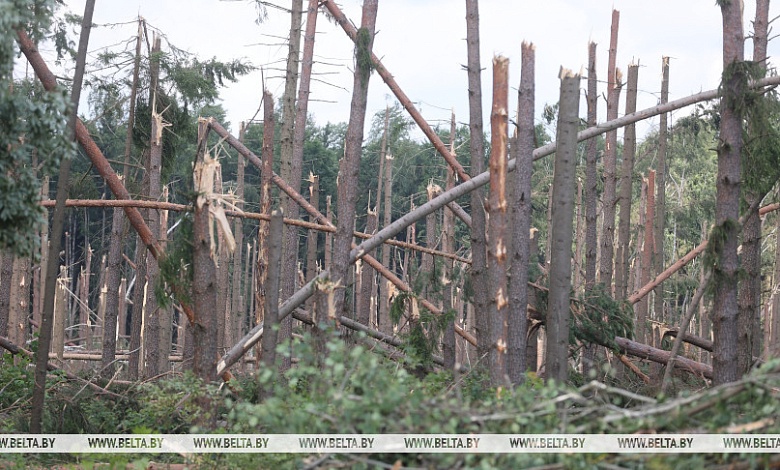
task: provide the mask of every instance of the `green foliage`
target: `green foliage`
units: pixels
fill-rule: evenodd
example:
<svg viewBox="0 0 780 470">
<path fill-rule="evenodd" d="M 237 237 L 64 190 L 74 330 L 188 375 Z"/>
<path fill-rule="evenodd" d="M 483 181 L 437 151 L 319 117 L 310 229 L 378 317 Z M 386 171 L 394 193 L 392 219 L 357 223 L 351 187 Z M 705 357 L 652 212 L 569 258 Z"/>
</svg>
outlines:
<svg viewBox="0 0 780 470">
<path fill-rule="evenodd" d="M 169 307 L 173 300 L 168 293 L 172 291 L 177 293 L 177 302 L 192 305 L 192 289 L 193 276 L 192 261 L 194 248 L 192 243 L 193 235 L 192 229 L 193 221 L 190 213 L 184 213 L 178 226 L 173 233 L 173 239 L 166 245 L 166 255 L 159 263 L 160 274 L 157 280 L 157 284 L 154 288 L 157 301 L 161 307 Z"/>
<path fill-rule="evenodd" d="M 363 27 L 357 30 L 357 35 L 355 41 L 355 49 L 356 71 L 359 75 L 360 81 L 365 84 L 367 83 L 370 75 L 373 71 L 374 67 L 372 57 L 371 45 L 373 40 L 372 33 L 367 29 Z"/>
<path fill-rule="evenodd" d="M 572 319 L 570 331 L 570 344 L 580 343 L 596 343 L 603 344 L 615 351 L 619 350 L 614 338 L 618 336 L 631 339 L 633 335 L 633 323 L 634 313 L 630 303 L 613 299 L 603 284 L 599 283 L 590 290 L 585 292 L 582 297 L 573 301 L 572 310 Z"/>
<path fill-rule="evenodd" d="M 13 62 L 13 55 L 0 57 L 3 72 L 0 76 L 0 172 L 0 248 L 9 248 L 19 255 L 28 256 L 36 252 L 37 237 L 29 236 L 37 231 L 44 219 L 45 212 L 39 205 L 41 186 L 41 176 L 54 174 L 63 158 L 70 158 L 76 150 L 66 131 L 68 100 L 63 92 L 47 92 L 30 82 L 12 84 L 11 68 L 5 62 Z M 3 29 L 13 26 L 6 24 Z"/>
</svg>

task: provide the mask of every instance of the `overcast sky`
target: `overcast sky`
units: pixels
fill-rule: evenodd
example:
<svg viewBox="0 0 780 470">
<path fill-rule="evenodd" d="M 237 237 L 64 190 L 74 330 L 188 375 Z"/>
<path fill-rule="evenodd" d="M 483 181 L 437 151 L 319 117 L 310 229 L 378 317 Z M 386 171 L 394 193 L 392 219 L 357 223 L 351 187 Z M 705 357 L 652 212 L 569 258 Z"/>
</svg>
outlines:
<svg viewBox="0 0 780 470">
<path fill-rule="evenodd" d="M 480 5 L 481 50 L 483 73 L 484 110 L 490 112 L 491 58 L 497 53 L 510 58 L 510 103 L 516 103 L 515 90 L 520 76 L 520 42 L 533 42 L 536 47 L 537 117 L 545 103 L 552 104 L 558 100 L 559 67 L 586 71 L 588 41 L 598 43 L 599 94 L 604 92 L 612 7 L 620 11 L 618 66 L 625 71 L 631 61 L 640 63 L 638 109 L 654 105 L 659 101 L 661 56 L 670 56 L 670 100 L 718 87 L 721 67 L 721 14 L 714 0 L 614 0 L 481 0 Z M 134 19 L 139 15 L 165 34 L 169 42 L 205 59 L 215 56 L 222 61 L 240 57 L 264 69 L 267 87 L 277 100 L 283 91 L 283 71 L 290 24 L 289 13 L 269 7 L 266 21 L 256 25 L 257 11 L 253 0 L 121 0 L 98 0 L 93 21 L 98 25 L 125 24 L 98 28 L 92 34 L 90 50 L 117 43 L 136 34 Z M 467 77 L 462 65 L 466 63 L 464 0 L 381 0 L 379 6 L 374 51 L 432 125 L 448 121 L 453 107 L 459 122 L 468 121 Z M 352 83 L 352 44 L 340 27 L 320 15 L 318 20 L 313 85 L 309 110 L 318 124 L 347 121 Z M 262 92 L 261 75 L 259 71 L 222 90 L 222 102 L 233 130 L 256 113 Z M 376 74 L 370 82 L 369 116 L 396 100 Z M 360 0 L 340 0 L 347 17 L 359 24 L 361 4 Z M 746 37 L 751 34 L 756 2 L 747 0 L 744 13 Z M 84 0 L 67 0 L 68 8 L 82 15 Z M 658 123 L 657 118 L 638 128 L 641 136 Z M 604 121 L 605 107 L 603 99 L 599 103 L 599 121 Z M 775 41 L 769 44 L 770 62 L 779 44 Z M 751 57 L 752 41 L 746 40 L 746 59 Z M 289 0 L 270 0 L 276 4 L 289 8 Z M 580 116 L 586 115 L 583 91 Z M 773 4 L 770 19 L 780 11 Z"/>
</svg>

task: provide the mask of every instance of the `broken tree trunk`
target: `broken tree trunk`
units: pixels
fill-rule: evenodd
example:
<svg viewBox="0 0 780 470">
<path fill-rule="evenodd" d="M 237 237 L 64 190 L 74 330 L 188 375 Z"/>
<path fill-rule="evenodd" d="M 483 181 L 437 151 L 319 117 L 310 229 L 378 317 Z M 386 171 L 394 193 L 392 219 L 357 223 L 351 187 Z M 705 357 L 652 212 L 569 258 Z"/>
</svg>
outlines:
<svg viewBox="0 0 780 470">
<path fill-rule="evenodd" d="M 597 234 L 597 196 L 598 186 L 597 163 L 597 138 L 591 138 L 588 143 L 586 162 L 585 202 L 586 208 L 586 228 L 585 281 L 586 289 L 591 289 L 595 286 L 596 278 L 596 260 L 598 247 Z M 590 41 L 589 49 L 587 108 L 587 119 L 588 127 L 594 127 L 597 123 L 597 85 L 596 62 L 596 43 Z"/>
<path fill-rule="evenodd" d="M 167 365 L 168 349 L 163 347 L 161 343 L 161 326 L 160 316 L 163 311 L 159 308 L 155 292 L 160 272 L 158 261 L 153 257 L 146 257 L 147 288 L 144 311 L 144 326 L 143 331 L 145 367 L 144 368 L 144 378 L 154 377 L 163 372 Z M 151 83 L 150 88 L 151 116 L 150 149 L 147 160 L 146 173 L 148 180 L 148 199 L 154 201 L 159 200 L 162 188 L 161 177 L 163 134 L 164 127 L 162 116 L 156 108 L 158 82 L 160 63 L 161 38 L 155 36 L 150 61 L 150 69 Z M 147 213 L 147 223 L 155 239 L 159 241 L 160 225 L 160 219 L 158 211 L 149 209 Z"/>
<path fill-rule="evenodd" d="M 615 298 L 623 299 L 628 295 L 631 222 L 632 188 L 634 163 L 636 147 L 636 132 L 634 123 L 624 127 L 624 142 L 623 149 L 621 182 L 619 200 L 620 205 L 618 239 L 615 274 Z M 639 64 L 631 64 L 628 68 L 628 77 L 626 97 L 626 115 L 636 111 L 637 89 Z"/>
<path fill-rule="evenodd" d="M 270 370 L 276 370 L 276 349 L 278 342 L 279 316 L 279 294 L 283 237 L 283 217 L 284 213 L 281 208 L 272 213 L 267 243 L 270 248 L 269 253 L 268 272 L 264 302 L 265 319 L 263 324 L 268 325 L 262 340 L 262 358 L 264 366 Z"/>
<path fill-rule="evenodd" d="M 608 292 L 612 292 L 614 249 L 614 231 L 616 203 L 616 168 L 617 132 L 613 130 L 606 133 L 606 138 L 604 156 L 603 222 L 602 229 L 600 268 L 600 282 L 603 283 Z M 607 120 L 613 120 L 617 118 L 622 76 L 620 70 L 616 68 L 616 61 L 619 19 L 619 11 L 612 9 L 612 21 L 607 78 L 608 82 L 607 91 Z"/>
<path fill-rule="evenodd" d="M 491 384 L 496 387 L 506 382 L 507 366 L 507 308 L 506 247 L 507 205 L 506 198 L 508 111 L 508 71 L 509 59 L 497 55 L 493 60 L 493 102 L 491 116 L 491 148 L 489 164 L 490 174 L 488 276 L 490 290 L 488 329 L 490 336 L 490 350 L 489 359 Z"/>
<path fill-rule="evenodd" d="M 526 355 L 528 328 L 527 312 L 528 298 L 528 268 L 530 260 L 531 194 L 532 159 L 535 133 L 534 121 L 535 99 L 535 45 L 523 42 L 522 47 L 522 65 L 520 85 L 518 91 L 518 106 L 517 129 L 514 151 L 514 156 L 517 166 L 513 196 L 510 206 L 513 227 L 511 233 L 512 239 L 510 256 L 511 264 L 509 273 L 508 292 L 509 302 L 507 320 L 509 328 L 507 336 L 508 348 L 507 373 L 512 384 L 522 383 L 527 366 Z"/>
<path fill-rule="evenodd" d="M 473 176 L 483 174 L 485 158 L 482 101 L 479 23 L 479 13 L 478 0 L 466 0 L 466 30 L 468 62 L 467 68 L 469 95 L 470 165 Z M 472 224 L 470 232 L 470 240 L 472 256 L 471 281 L 474 286 L 487 286 L 487 241 L 485 232 L 486 218 L 484 207 L 484 191 L 480 188 L 475 188 L 470 197 Z M 488 323 L 486 314 L 488 307 L 488 293 L 486 289 L 475 289 L 473 304 L 476 332 L 478 340 L 477 352 L 478 360 L 488 355 L 489 349 Z"/>
<path fill-rule="evenodd" d="M 264 115 L 263 127 L 262 162 L 260 166 L 261 176 L 260 205 L 262 214 L 271 215 L 271 183 L 273 175 L 274 128 L 273 99 L 271 94 L 266 90 L 263 97 Z M 268 222 L 261 222 L 258 237 L 258 244 L 257 277 L 256 282 L 257 288 L 255 325 L 263 324 L 265 316 L 266 281 L 268 277 L 269 255 L 269 235 L 270 227 Z M 256 357 L 261 357 L 262 349 L 259 345 L 256 351 Z"/>
<path fill-rule="evenodd" d="M 371 267 L 364 263 L 361 270 L 361 287 L 360 302 L 357 313 L 356 318 L 359 323 L 368 326 L 372 326 L 371 320 L 373 316 L 371 313 L 373 303 L 372 301 L 374 290 L 374 286 L 375 272 Z M 365 231 L 371 234 L 375 233 L 377 229 L 378 219 L 377 211 L 367 208 L 367 219 Z"/>
<path fill-rule="evenodd" d="M 658 136 L 659 141 L 657 154 L 656 177 L 656 183 L 657 193 L 655 203 L 655 219 L 653 223 L 654 237 L 653 268 L 652 276 L 656 275 L 662 271 L 664 264 L 664 234 L 666 215 L 665 190 L 667 166 L 666 161 L 668 142 L 668 113 L 661 113 Z M 662 60 L 662 79 L 660 104 L 668 103 L 669 89 L 669 57 L 664 56 Z M 663 318 L 664 302 L 663 288 L 661 284 L 654 290 L 654 311 L 656 319 Z"/>
<path fill-rule="evenodd" d="M 568 377 L 568 357 L 571 275 L 571 256 L 574 209 L 574 194 L 577 157 L 576 152 L 579 103 L 579 93 L 580 75 L 562 68 L 560 73 L 561 85 L 557 130 L 558 149 L 555 160 L 553 182 L 553 216 L 551 232 L 550 290 L 548 300 L 548 315 L 546 325 L 547 340 L 546 357 L 546 379 L 565 383 Z"/>
<path fill-rule="evenodd" d="M 651 259 L 654 243 L 652 227 L 647 222 L 644 239 L 644 246 L 642 254 L 642 274 L 641 285 L 647 285 L 650 279 L 652 265 L 651 264 Z M 643 297 L 639 302 L 637 308 L 635 332 L 637 340 L 643 343 L 648 342 L 649 338 L 647 333 L 649 298 Z M 648 173 L 647 184 L 647 199 L 645 221 L 653 220 L 654 208 L 655 180 L 655 171 L 651 169 Z"/>
<path fill-rule="evenodd" d="M 213 180 L 208 179 L 209 164 L 212 160 L 207 151 L 209 124 L 207 120 L 201 119 L 198 124 L 198 148 L 194 169 L 193 180 L 197 191 L 204 190 L 199 195 L 194 209 L 193 224 L 193 301 L 197 309 L 192 327 L 194 346 L 193 373 L 208 383 L 216 378 L 215 358 L 217 357 L 217 310 L 216 269 L 212 255 L 212 243 L 210 239 L 210 216 L 209 212 L 212 202 L 204 193 L 211 190 Z"/>
</svg>

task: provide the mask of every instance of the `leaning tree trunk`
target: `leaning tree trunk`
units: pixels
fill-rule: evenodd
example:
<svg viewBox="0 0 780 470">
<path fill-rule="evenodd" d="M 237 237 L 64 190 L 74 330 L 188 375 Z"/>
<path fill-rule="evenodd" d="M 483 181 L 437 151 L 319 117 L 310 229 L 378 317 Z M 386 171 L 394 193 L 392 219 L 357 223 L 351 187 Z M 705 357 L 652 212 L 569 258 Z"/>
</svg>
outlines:
<svg viewBox="0 0 780 470">
<path fill-rule="evenodd" d="M 631 124 L 625 127 L 624 138 L 620 195 L 620 203 L 618 244 L 615 275 L 615 297 L 622 300 L 628 295 L 629 273 L 631 214 L 634 162 L 636 147 L 636 137 L 635 124 Z M 631 64 L 628 69 L 628 84 L 626 96 L 626 114 L 630 114 L 636 111 L 638 73 L 639 65 Z"/>
<path fill-rule="evenodd" d="M 280 159 L 281 165 L 281 177 L 299 192 L 301 182 L 301 160 L 296 161 L 294 152 L 295 100 L 298 75 L 302 12 L 302 0 L 292 0 L 290 36 L 286 70 L 285 90 L 282 98 L 281 149 Z M 286 227 L 281 285 L 283 298 L 287 298 L 294 293 L 297 276 L 298 246 L 298 227 L 290 225 Z M 292 337 L 292 318 L 288 317 L 280 322 L 279 341 L 285 341 Z M 289 217 L 297 217 L 298 211 L 295 201 L 282 194 L 282 205 Z M 288 370 L 291 365 L 291 355 L 285 355 L 281 361 L 281 370 Z"/>
<path fill-rule="evenodd" d="M 498 55 L 493 61 L 493 102 L 491 116 L 491 148 L 489 164 L 490 170 L 490 198 L 489 202 L 490 224 L 488 268 L 490 297 L 489 301 L 490 363 L 491 384 L 496 387 L 506 382 L 507 366 L 507 309 L 508 305 L 506 269 L 506 247 L 505 242 L 507 222 L 506 184 L 507 168 L 508 87 L 508 59 Z"/>
<path fill-rule="evenodd" d="M 339 164 L 337 212 L 337 227 L 333 255 L 333 264 L 331 268 L 332 279 L 339 288 L 335 291 L 334 302 L 335 314 L 339 317 L 345 310 L 345 289 L 350 269 L 350 254 L 353 237 L 353 228 L 355 216 L 359 173 L 369 80 L 371 72 L 371 53 L 374 40 L 378 0 L 365 0 L 363 6 L 361 27 L 358 31 L 355 49 L 356 62 L 350 116 L 346 138 L 344 155 Z"/>
<path fill-rule="evenodd" d="M 512 224 L 511 261 L 508 289 L 509 304 L 508 311 L 508 320 L 509 330 L 507 335 L 508 349 L 507 372 L 511 383 L 516 384 L 522 382 L 527 367 L 526 356 L 528 321 L 527 316 L 528 294 L 528 269 L 530 261 L 531 199 L 531 178 L 533 166 L 532 158 L 535 133 L 534 119 L 535 99 L 535 48 L 533 44 L 522 43 L 522 65 L 520 85 L 518 92 L 518 104 L 517 135 L 513 149 L 516 166 L 515 185 L 510 206 Z"/>
<path fill-rule="evenodd" d="M 760 311 L 761 291 L 761 235 L 762 223 L 758 213 L 760 200 L 764 197 L 763 189 L 749 183 L 759 179 L 748 176 L 755 169 L 749 165 L 745 166 L 746 180 L 744 196 L 745 204 L 748 208 L 742 230 L 742 245 L 741 266 L 745 274 L 741 280 L 738 302 L 739 349 L 738 353 L 739 371 L 745 374 L 750 368 L 753 356 L 761 357 L 761 315 Z M 759 0 L 757 3 L 753 42 L 754 46 L 753 61 L 765 69 L 766 56 L 769 0 Z M 751 123 L 748 119 L 748 131 L 753 139 L 761 139 L 751 131 Z"/>
<path fill-rule="evenodd" d="M 42 433 L 48 354 L 51 340 L 55 290 L 57 277 L 59 270 L 59 255 L 66 211 L 65 204 L 69 190 L 71 156 L 66 156 L 62 161 L 60 168 L 57 187 L 56 204 L 53 212 L 46 282 L 43 304 L 43 311 L 39 333 L 31 407 L 30 432 L 36 434 Z M 75 70 L 71 94 L 71 107 L 68 127 L 71 139 L 75 141 L 79 104 L 94 9 L 95 0 L 87 0 L 83 17 Z"/>
<path fill-rule="evenodd" d="M 617 134 L 616 129 L 606 133 L 606 147 L 604 153 L 604 176 L 602 244 L 600 263 L 600 281 L 608 291 L 611 291 L 613 272 L 614 248 L 614 232 L 616 201 L 616 168 Z M 617 118 L 622 75 L 616 64 L 617 45 L 619 21 L 619 11 L 613 9 L 608 69 L 607 104 L 607 121 Z"/>
<path fill-rule="evenodd" d="M 742 64 L 744 60 L 744 42 L 742 16 L 743 0 L 719 1 L 723 20 L 723 68 L 720 131 L 718 150 L 718 165 L 716 211 L 716 224 L 710 236 L 710 248 L 717 259 L 713 277 L 715 284 L 713 329 L 715 349 L 713 356 L 714 385 L 737 381 L 744 371 L 739 369 L 738 354 L 737 290 L 738 262 L 737 250 L 739 230 L 738 219 L 739 215 L 742 138 L 742 112 L 740 103 L 744 95 L 746 79 Z"/>
<path fill-rule="evenodd" d="M 562 68 L 561 73 L 561 86 L 557 133 L 558 148 L 555 158 L 553 182 L 553 214 L 551 236 L 552 247 L 549 278 L 550 282 L 546 327 L 547 337 L 546 359 L 547 367 L 546 379 L 566 383 L 568 376 L 568 357 L 571 275 L 571 253 L 574 210 L 577 136 L 580 76 Z"/>
<path fill-rule="evenodd" d="M 484 170 L 484 162 L 485 158 L 482 103 L 482 99 L 479 27 L 479 13 L 478 0 L 466 0 L 467 37 L 469 105 L 471 176 L 481 174 Z M 487 284 L 487 241 L 485 232 L 486 218 L 483 204 L 485 191 L 478 187 L 470 194 L 472 222 L 470 233 L 472 258 L 471 273 L 471 285 L 476 286 L 483 286 Z M 478 342 L 477 355 L 479 359 L 487 356 L 490 346 L 488 331 L 488 320 L 486 314 L 488 306 L 488 290 L 476 288 L 474 292 L 473 304 Z"/>
<path fill-rule="evenodd" d="M 365 262 L 363 262 L 361 272 L 361 287 L 360 302 L 356 318 L 359 323 L 368 326 L 373 326 L 371 321 L 372 317 L 371 313 L 375 274 L 374 270 Z M 367 219 L 365 232 L 372 235 L 377 232 L 378 217 L 377 212 L 369 207 L 367 210 Z"/>
</svg>

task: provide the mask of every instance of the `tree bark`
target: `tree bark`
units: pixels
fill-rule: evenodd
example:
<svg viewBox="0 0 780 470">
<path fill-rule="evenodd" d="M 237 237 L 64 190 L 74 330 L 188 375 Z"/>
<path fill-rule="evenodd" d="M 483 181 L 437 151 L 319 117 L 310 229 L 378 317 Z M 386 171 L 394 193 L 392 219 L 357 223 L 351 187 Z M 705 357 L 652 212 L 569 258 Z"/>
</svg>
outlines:
<svg viewBox="0 0 780 470">
<path fill-rule="evenodd" d="M 261 186 L 260 195 L 261 213 L 271 215 L 271 184 L 273 175 L 274 129 L 273 96 L 266 90 L 264 94 L 263 102 L 264 108 L 262 158 L 261 171 Z M 268 277 L 269 255 L 269 233 L 270 227 L 268 222 L 261 222 L 258 237 L 257 286 L 257 291 L 255 325 L 260 325 L 264 322 L 265 314 L 266 281 Z M 260 358 L 262 354 L 262 347 L 257 347 L 256 352 L 256 357 Z"/>
<path fill-rule="evenodd" d="M 294 136 L 296 121 L 296 91 L 298 76 L 302 13 L 302 0 L 292 0 L 290 36 L 288 42 L 289 46 L 286 69 L 285 89 L 282 98 L 282 116 L 280 138 L 280 161 L 281 165 L 280 176 L 297 191 L 300 191 L 301 181 L 301 160 L 296 160 L 294 153 Z M 298 228 L 289 225 L 286 229 L 281 279 L 282 297 L 287 298 L 295 292 L 296 288 L 298 253 Z M 279 340 L 283 342 L 290 339 L 292 334 L 292 317 L 281 320 L 279 332 Z M 285 195 L 281 193 L 281 205 L 290 216 L 296 218 L 298 211 L 296 203 Z M 288 370 L 291 366 L 291 355 L 285 355 L 281 360 L 281 370 Z"/>
<path fill-rule="evenodd" d="M 642 253 L 642 272 L 641 285 L 647 285 L 650 280 L 651 270 L 651 259 L 654 243 L 653 231 L 649 223 L 647 223 L 644 238 L 644 247 Z M 647 331 L 649 299 L 645 297 L 638 301 L 635 327 L 636 337 L 639 342 L 645 343 L 649 342 Z M 655 171 L 651 169 L 648 173 L 647 184 L 647 197 L 645 221 L 653 220 L 655 205 L 654 197 L 655 193 Z"/>
<path fill-rule="evenodd" d="M 635 124 L 624 127 L 624 138 L 621 181 L 619 200 L 620 204 L 618 241 L 615 276 L 615 298 L 624 299 L 628 294 L 629 276 L 630 241 L 632 195 L 634 162 L 636 149 L 636 137 Z M 638 75 L 639 64 L 630 64 L 628 70 L 628 81 L 626 97 L 626 114 L 630 114 L 636 111 Z"/>
<path fill-rule="evenodd" d="M 445 370 L 455 371 L 456 363 L 456 347 L 455 324 L 459 319 L 456 313 L 452 320 L 447 321 L 442 338 L 442 350 Z M 454 265 L 452 259 L 444 259 L 444 296 L 443 307 L 446 314 L 454 313 L 453 300 L 454 283 L 452 278 Z M 453 253 L 455 249 L 454 237 L 455 233 L 454 215 L 451 210 L 445 210 L 443 215 L 442 232 L 442 250 L 447 253 Z M 456 124 L 454 110 L 451 115 L 450 140 L 450 152 L 455 155 L 455 146 Z M 451 166 L 447 166 L 445 190 L 449 190 L 454 187 L 455 173 Z"/>
<path fill-rule="evenodd" d="M 392 175 L 393 157 L 387 150 L 386 146 L 389 123 L 389 112 L 386 107 L 385 120 L 385 127 L 383 135 L 381 156 L 383 164 L 384 174 L 381 170 L 378 179 L 384 180 L 383 189 L 383 227 L 389 225 L 392 219 Z M 389 293 L 390 285 L 384 280 L 380 280 L 379 321 L 379 330 L 383 333 L 388 334 L 392 334 L 393 328 L 391 320 L 389 316 Z M 389 267 L 391 258 L 392 247 L 383 245 L 381 262 L 383 266 Z M 378 204 L 382 202 L 378 191 Z"/>
<path fill-rule="evenodd" d="M 780 357 L 780 214 L 776 218 L 775 255 L 775 263 L 774 268 L 771 312 L 772 320 L 770 326 L 769 357 Z"/>
<path fill-rule="evenodd" d="M 340 316 L 345 309 L 345 290 L 348 279 L 350 251 L 353 238 L 352 232 L 355 218 L 359 171 L 369 82 L 371 71 L 370 57 L 374 39 L 378 4 L 378 0 L 364 0 L 363 11 L 360 31 L 358 31 L 355 51 L 356 59 L 350 115 L 345 144 L 345 153 L 339 164 L 337 212 L 337 226 L 331 271 L 333 281 L 337 287 L 334 300 L 335 313 Z M 333 2 L 328 2 L 325 6 L 330 6 Z"/>
<path fill-rule="evenodd" d="M 597 157 L 597 139 L 593 138 L 588 141 L 586 161 L 586 243 L 586 250 L 585 277 L 586 289 L 592 289 L 596 282 L 596 262 L 598 246 L 597 235 L 597 194 L 598 190 Z M 587 127 L 595 127 L 597 123 L 597 82 L 596 59 L 597 45 L 593 42 L 589 42 L 589 51 L 587 107 Z"/>
<path fill-rule="evenodd" d="M 284 226 L 283 221 L 284 211 L 280 209 L 272 212 L 268 242 L 270 248 L 269 255 L 268 273 L 264 303 L 265 318 L 264 323 L 265 327 L 262 342 L 262 359 L 264 365 L 268 370 L 276 371 L 276 349 L 278 342 L 279 316 L 279 296 L 281 265 L 281 257 L 283 241 L 283 232 Z"/>
<path fill-rule="evenodd" d="M 374 290 L 374 286 L 375 272 L 367 263 L 363 263 L 361 273 L 361 287 L 360 304 L 357 313 L 356 318 L 359 323 L 368 326 L 372 326 L 371 320 L 374 315 L 371 315 L 372 301 Z M 377 231 L 378 217 L 377 212 L 368 208 L 367 215 L 366 232 L 372 234 Z"/>
<path fill-rule="evenodd" d="M 2 257 L 2 262 L 0 262 L 0 336 L 7 337 L 10 323 L 10 305 L 12 281 L 14 261 L 15 257 L 10 250 L 5 250 L 1 253 Z"/>
<path fill-rule="evenodd" d="M 738 261 L 737 250 L 739 229 L 737 220 L 739 215 L 742 137 L 742 114 L 739 104 L 746 90 L 742 85 L 746 80 L 740 66 L 744 59 L 742 14 L 743 0 L 720 2 L 723 21 L 723 63 L 724 71 L 722 89 L 720 131 L 718 150 L 717 198 L 716 205 L 716 226 L 711 235 L 719 239 L 714 251 L 718 261 L 714 273 L 715 289 L 713 310 L 714 315 L 713 322 L 715 349 L 713 356 L 714 385 L 737 381 L 745 371 L 739 369 L 738 350 L 738 331 L 737 281 Z"/>
<path fill-rule="evenodd" d="M 496 387 L 507 382 L 507 312 L 508 300 L 506 270 L 506 245 L 505 241 L 507 221 L 506 182 L 508 107 L 508 59 L 497 55 L 493 60 L 493 102 L 491 114 L 491 148 L 489 164 L 490 169 L 489 232 L 489 246 L 488 269 L 490 296 L 489 300 L 490 364 L 491 384 Z"/>
<path fill-rule="evenodd" d="M 228 326 L 228 333 L 225 338 L 225 343 L 228 348 L 241 336 L 240 325 L 244 324 L 245 318 L 244 298 L 242 287 L 243 253 L 243 219 L 237 216 L 234 220 L 233 233 L 236 245 L 236 249 L 233 254 L 232 261 L 233 270 L 232 274 L 231 291 L 231 301 L 229 309 L 231 313 L 232 320 Z M 239 210 L 243 210 L 244 204 L 244 195 L 245 163 L 244 159 L 239 156 L 237 160 L 236 191 L 235 195 L 236 201 L 235 205 Z M 246 128 L 246 124 L 242 122 L 240 126 L 239 137 L 239 141 L 244 141 Z"/>
<path fill-rule="evenodd" d="M 580 76 L 562 68 L 560 76 L 561 80 L 557 134 L 558 149 L 554 166 L 553 187 L 553 218 L 551 232 L 552 249 L 550 267 L 550 290 L 548 298 L 548 304 L 546 328 L 547 337 L 546 360 L 547 380 L 565 383 L 568 378 L 568 354 L 571 278 L 571 257 L 574 208 L 574 194 L 577 157 L 576 152 L 579 103 L 579 92 Z"/>
<path fill-rule="evenodd" d="M 528 300 L 528 269 L 530 261 L 531 213 L 531 179 L 533 167 L 532 157 L 534 145 L 535 130 L 534 121 L 535 99 L 535 46 L 524 42 L 521 47 L 522 52 L 521 56 L 522 64 L 520 85 L 518 91 L 518 110 L 516 143 L 513 148 L 517 171 L 513 197 L 510 208 L 512 223 L 511 263 L 509 275 L 508 290 L 509 304 L 507 321 L 509 328 L 507 337 L 508 345 L 507 373 L 512 384 L 522 383 L 527 368 L 526 355 L 528 328 L 527 310 Z"/>
<path fill-rule="evenodd" d="M 656 207 L 653 224 L 654 236 L 653 269 L 652 275 L 655 276 L 663 270 L 664 262 L 665 221 L 666 215 L 665 192 L 665 178 L 667 170 L 666 160 L 668 143 L 668 113 L 661 113 L 658 136 L 659 141 L 658 146 L 656 172 L 656 183 L 657 193 L 655 203 Z M 669 87 L 669 57 L 662 57 L 662 64 L 661 105 L 668 103 Z M 654 310 L 656 319 L 662 319 L 664 315 L 664 294 L 662 284 L 654 290 Z"/>
<path fill-rule="evenodd" d="M 161 343 L 161 323 L 160 319 L 161 311 L 158 305 L 155 293 L 155 288 L 160 275 L 159 265 L 155 258 L 146 256 L 147 289 L 144 312 L 144 356 L 145 362 L 144 377 L 148 378 L 158 376 L 167 365 L 168 350 L 163 350 Z M 146 172 L 148 179 L 148 199 L 154 201 L 159 200 L 162 188 L 161 177 L 162 148 L 163 138 L 163 124 L 162 115 L 158 113 L 156 108 L 157 86 L 159 79 L 159 61 L 161 46 L 161 38 L 155 36 L 150 61 L 150 75 L 151 79 L 150 92 L 151 113 L 150 149 L 148 156 Z M 159 241 L 160 225 L 159 213 L 155 210 L 147 210 L 147 223 L 155 239 Z"/>
<path fill-rule="evenodd" d="M 600 282 L 604 284 L 608 291 L 612 291 L 614 248 L 614 232 L 616 201 L 616 167 L 617 131 L 609 131 L 606 135 L 606 146 L 603 159 L 604 163 L 603 220 L 602 238 L 601 242 L 602 246 L 600 262 Z M 622 74 L 616 67 L 616 61 L 619 19 L 619 11 L 613 9 L 608 69 L 607 104 L 607 120 L 613 120 L 617 118 L 621 86 Z"/>
<path fill-rule="evenodd" d="M 195 309 L 195 320 L 192 325 L 194 347 L 193 370 L 194 374 L 206 382 L 210 382 L 216 379 L 215 359 L 217 358 L 217 307 L 216 268 L 211 253 L 209 210 L 212 200 L 199 194 L 194 210 L 193 223 L 193 298 Z M 196 188 L 202 189 L 202 184 L 206 184 L 209 179 L 204 177 L 204 172 L 209 171 L 206 167 L 211 159 L 207 152 L 209 124 L 207 120 L 201 119 L 198 125 L 198 149 L 195 163 L 193 179 Z"/>
<path fill-rule="evenodd" d="M 52 222 L 48 260 L 46 286 L 43 302 L 43 311 L 38 341 L 39 347 L 36 356 L 35 377 L 31 406 L 30 432 L 36 434 L 42 433 L 48 353 L 51 339 L 56 277 L 59 270 L 59 255 L 66 211 L 64 204 L 68 196 L 71 160 L 72 155 L 62 159 L 58 180 L 56 202 Z M 87 0 L 83 16 L 74 76 L 71 92 L 71 113 L 68 124 L 71 139 L 75 141 L 75 136 L 78 118 L 78 110 L 94 9 L 95 0 Z M 19 31 L 20 43 L 24 32 Z"/>
<path fill-rule="evenodd" d="M 470 233 L 472 258 L 471 281 L 473 288 L 473 304 L 475 316 L 475 324 L 478 341 L 477 353 L 478 359 L 487 356 L 490 348 L 487 317 L 488 305 L 488 290 L 475 287 L 487 285 L 487 241 L 485 232 L 486 218 L 483 202 L 485 193 L 480 187 L 471 192 L 470 200 L 472 221 Z M 470 152 L 471 156 L 470 165 L 472 175 L 483 174 L 485 156 L 483 123 L 481 74 L 478 0 L 466 0 L 466 10 L 467 36 L 469 108 Z"/>
<path fill-rule="evenodd" d="M 757 188 L 746 185 L 744 195 L 745 204 L 749 211 L 744 215 L 745 220 L 742 230 L 742 252 L 740 261 L 744 274 L 740 280 L 738 304 L 738 326 L 739 330 L 738 349 L 738 367 L 742 374 L 749 372 L 753 356 L 761 357 L 761 314 L 760 310 L 761 296 L 761 254 L 762 222 L 758 215 L 758 206 L 763 196 Z M 763 68 L 766 66 L 766 58 L 769 0 L 757 0 L 756 5 L 756 15 L 754 23 L 753 52 L 753 61 Z M 745 172 L 750 172 L 751 168 L 747 166 Z M 752 125 L 748 122 L 748 133 Z M 761 138 L 753 134 L 752 138 Z"/>
</svg>

